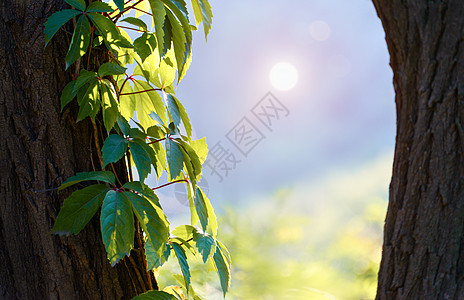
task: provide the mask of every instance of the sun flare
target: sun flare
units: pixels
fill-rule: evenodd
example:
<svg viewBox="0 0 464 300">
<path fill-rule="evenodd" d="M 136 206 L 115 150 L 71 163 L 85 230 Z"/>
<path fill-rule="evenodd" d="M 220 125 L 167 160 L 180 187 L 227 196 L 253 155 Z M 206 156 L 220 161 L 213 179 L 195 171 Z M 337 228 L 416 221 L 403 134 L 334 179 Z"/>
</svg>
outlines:
<svg viewBox="0 0 464 300">
<path fill-rule="evenodd" d="M 291 63 L 282 62 L 273 66 L 271 70 L 269 75 L 270 81 L 273 87 L 277 89 L 282 91 L 286 91 L 292 89 L 297 84 L 298 78 L 298 73 L 296 69 Z"/>
</svg>

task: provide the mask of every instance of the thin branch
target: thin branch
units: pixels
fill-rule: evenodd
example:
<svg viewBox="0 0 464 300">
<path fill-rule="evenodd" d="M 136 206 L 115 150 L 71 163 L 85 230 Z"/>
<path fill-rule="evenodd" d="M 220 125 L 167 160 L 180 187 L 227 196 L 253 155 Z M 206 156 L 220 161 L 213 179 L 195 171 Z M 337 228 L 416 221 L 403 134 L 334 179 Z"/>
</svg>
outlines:
<svg viewBox="0 0 464 300">
<path fill-rule="evenodd" d="M 149 31 L 141 30 L 137 29 L 124 26 L 119 25 L 115 27 L 126 29 L 131 30 L 132 30 L 134 31 L 147 33 Z"/>
<path fill-rule="evenodd" d="M 184 179 L 180 179 L 182 180 L 178 180 L 170 182 L 154 188 L 152 188 L 152 190 L 156 190 L 167 186 L 171 185 L 175 183 L 185 182 L 189 183 L 189 181 Z"/>
<path fill-rule="evenodd" d="M 162 91 L 162 89 L 156 88 L 152 88 L 154 89 L 150 89 L 141 91 L 126 93 L 121 93 L 120 96 L 129 95 L 142 93 L 146 92 L 155 91 Z"/>
<path fill-rule="evenodd" d="M 162 138 L 162 139 L 157 140 L 147 143 L 150 144 L 154 144 L 160 142 L 164 140 L 166 140 L 166 138 Z"/>
</svg>

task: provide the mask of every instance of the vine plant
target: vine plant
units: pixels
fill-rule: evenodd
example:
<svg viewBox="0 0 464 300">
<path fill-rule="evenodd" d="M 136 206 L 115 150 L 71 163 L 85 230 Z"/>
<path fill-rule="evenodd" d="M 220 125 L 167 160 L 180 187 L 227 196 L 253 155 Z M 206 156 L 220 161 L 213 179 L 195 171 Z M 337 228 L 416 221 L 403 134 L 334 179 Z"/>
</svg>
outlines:
<svg viewBox="0 0 464 300">
<path fill-rule="evenodd" d="M 217 222 L 211 203 L 198 185 L 202 174 L 202 165 L 208 153 L 206 139 L 192 140 L 192 128 L 187 114 L 182 104 L 175 96 L 174 84 L 180 81 L 185 74 L 191 61 L 192 33 L 202 22 L 206 39 L 211 26 L 212 14 L 208 0 L 191 0 L 196 22 L 195 26 L 190 24 L 186 3 L 182 0 L 113 0 L 108 3 L 100 1 L 64 0 L 72 7 L 57 12 L 50 16 L 45 25 L 45 37 L 47 45 L 57 31 L 73 19 L 74 29 L 65 61 L 67 70 L 72 64 L 75 68 L 74 79 L 65 86 L 61 96 L 61 109 L 76 98 L 79 106 L 77 121 L 90 117 L 95 127 L 94 120 L 100 111 L 108 135 L 101 148 L 101 170 L 79 173 L 69 178 L 60 186 L 60 190 L 84 181 L 96 181 L 97 183 L 78 190 L 65 200 L 51 231 L 58 235 L 78 234 L 101 207 L 100 217 L 101 231 L 108 258 L 112 267 L 129 254 L 134 245 L 135 223 L 139 223 L 144 235 L 144 249 L 147 271 L 161 267 L 171 255 L 176 255 L 183 277 L 176 277 L 191 299 L 198 299 L 191 285 L 191 277 L 186 252 L 201 256 L 203 261 L 216 267 L 224 296 L 228 291 L 230 284 L 230 256 L 225 246 L 217 240 Z M 169 223 L 154 190 L 168 185 L 186 183 L 192 224 L 180 226 L 170 232 Z M 89 62 L 93 47 L 106 49 L 109 59 L 93 70 L 82 60 L 86 53 Z M 136 299 L 180 299 L 184 297 L 170 288 L 170 292 L 152 291 L 139 295 Z M 150 188 L 144 182 L 153 169 L 156 173 L 158 182 L 163 171 L 167 173 L 168 182 L 158 187 Z M 113 164 L 121 160 L 128 165 L 128 179 L 123 185 L 114 172 Z M 132 41 L 125 29 L 137 33 L 137 38 Z M 132 165 L 137 171 L 139 180 L 134 180 L 131 170 Z M 151 29 L 144 21 L 147 15 L 152 17 Z M 131 64 L 133 72 L 129 75 L 128 68 Z M 133 128 L 128 124 L 133 119 Z"/>
</svg>

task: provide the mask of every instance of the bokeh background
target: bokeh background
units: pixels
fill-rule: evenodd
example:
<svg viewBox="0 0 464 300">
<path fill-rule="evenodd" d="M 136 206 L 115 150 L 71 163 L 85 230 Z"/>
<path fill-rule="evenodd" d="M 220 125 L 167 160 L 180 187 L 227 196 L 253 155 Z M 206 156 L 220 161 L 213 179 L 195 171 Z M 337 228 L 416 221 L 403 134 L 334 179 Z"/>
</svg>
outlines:
<svg viewBox="0 0 464 300">
<path fill-rule="evenodd" d="M 205 167 L 203 184 L 220 220 L 219 238 L 229 247 L 233 262 L 231 291 L 226 299 L 370 299 L 374 297 L 381 250 L 383 222 L 386 210 L 395 136 L 395 111 L 392 78 L 383 30 L 370 0 L 293 0 L 211 1 L 214 15 L 212 29 L 206 43 L 202 28 L 194 35 L 193 64 L 175 92 L 188 111 L 197 139 L 206 136 L 210 148 L 218 143 L 237 159 L 236 165 L 229 163 L 229 170 L 218 169 L 216 174 Z M 182 187 L 175 186 L 159 191 L 162 205 L 174 225 L 189 223 L 189 211 L 182 197 Z M 245 116 L 264 137 L 245 157 L 226 136 Z M 270 129 L 263 125 L 251 111 L 270 91 L 288 110 L 288 115 L 282 114 L 275 118 Z M 209 299 L 222 299 L 217 276 L 199 264 L 193 273 L 193 281 L 199 293 Z M 270 79 L 271 68 L 282 62 L 292 65 L 298 76 L 293 88 L 282 90 Z M 161 286 L 176 284 L 170 273 L 181 273 L 174 261 L 160 271 Z"/>
</svg>

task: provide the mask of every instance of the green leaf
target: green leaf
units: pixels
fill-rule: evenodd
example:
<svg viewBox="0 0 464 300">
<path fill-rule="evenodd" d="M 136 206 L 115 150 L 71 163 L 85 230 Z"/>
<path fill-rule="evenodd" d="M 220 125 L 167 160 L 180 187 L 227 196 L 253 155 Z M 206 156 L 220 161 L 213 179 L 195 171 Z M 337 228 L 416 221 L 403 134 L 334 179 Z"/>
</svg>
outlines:
<svg viewBox="0 0 464 300">
<path fill-rule="evenodd" d="M 180 175 L 183 168 L 183 163 L 184 161 L 182 152 L 178 144 L 169 138 L 165 139 L 166 154 L 169 170 L 169 179 L 170 181 L 175 179 L 176 177 Z"/>
<path fill-rule="evenodd" d="M 163 291 L 155 291 L 153 290 L 139 295 L 131 299 L 134 300 L 177 300 L 175 296 L 170 294 Z"/>
<path fill-rule="evenodd" d="M 202 257 L 204 263 L 206 263 L 209 257 L 213 255 L 213 253 L 215 253 L 216 244 L 215 239 L 211 236 L 207 234 L 204 234 L 196 232 L 193 235 L 193 239 L 195 242 L 197 248 Z"/>
<path fill-rule="evenodd" d="M 157 71 L 159 76 L 158 75 L 160 83 L 157 83 L 159 88 L 161 88 L 165 89 L 171 86 L 172 86 L 176 76 L 176 68 L 174 65 L 175 59 L 175 55 L 173 50 L 169 50 L 162 61 L 161 60 L 160 65 Z"/>
<path fill-rule="evenodd" d="M 133 247 L 134 239 L 134 219 L 131 204 L 128 198 L 121 193 L 113 190 L 110 190 L 106 195 L 102 205 L 101 218 L 100 217 L 102 237 L 111 265 L 113 266 L 121 259 L 128 254 Z"/>
<path fill-rule="evenodd" d="M 168 98 L 172 98 L 172 101 L 173 99 L 178 110 L 183 124 L 186 130 L 187 135 L 189 140 L 191 139 L 192 131 L 192 127 L 188 116 L 184 107 L 181 103 L 177 98 L 170 94 L 168 94 Z"/>
<path fill-rule="evenodd" d="M 84 11 L 86 7 L 85 1 L 83 0 L 66 0 L 64 1 L 70 5 L 70 6 L 74 7 L 79 10 Z"/>
<path fill-rule="evenodd" d="M 212 13 L 211 7 L 208 1 L 209 0 L 192 0 L 192 7 L 194 12 L 197 28 L 200 22 L 202 21 L 206 40 L 211 27 L 213 14 Z"/>
<path fill-rule="evenodd" d="M 152 54 L 156 49 L 157 45 L 155 34 L 145 33 L 144 34 L 135 40 L 134 41 L 134 48 L 137 54 L 140 56 L 142 63 L 146 60 L 146 58 Z"/>
<path fill-rule="evenodd" d="M 214 211 L 210 202 L 207 197 L 199 187 L 196 187 L 195 194 L 195 207 L 198 214 L 203 231 L 206 232 L 208 228 L 214 237 L 217 235 L 217 220 Z"/>
<path fill-rule="evenodd" d="M 129 124 L 125 118 L 121 116 L 118 116 L 117 122 L 120 129 L 124 136 L 128 136 L 130 132 L 130 128 L 131 129 Z"/>
<path fill-rule="evenodd" d="M 151 155 L 154 155 L 153 149 L 143 141 L 135 139 L 129 142 L 130 150 L 138 172 L 140 181 L 143 182 L 151 171 Z"/>
<path fill-rule="evenodd" d="M 79 109 L 77 121 L 82 121 L 85 117 L 89 116 L 94 119 L 99 110 L 101 104 L 100 93 L 100 85 L 97 79 L 92 79 L 87 86 L 88 87 L 83 95 L 79 93 L 78 98 L 78 102 L 80 107 Z"/>
<path fill-rule="evenodd" d="M 231 266 L 230 256 L 226 248 L 219 242 L 217 242 L 216 252 L 213 257 L 214 262 L 219 276 L 222 290 L 225 298 L 226 293 L 229 291 L 231 278 L 230 275 L 230 264 Z"/>
<path fill-rule="evenodd" d="M 105 63 L 101 65 L 98 70 L 99 77 L 102 78 L 105 76 L 110 75 L 124 75 L 127 69 L 127 68 L 121 66 L 113 63 Z"/>
<path fill-rule="evenodd" d="M 120 93 L 119 98 L 120 110 L 121 114 L 126 120 L 130 120 L 133 116 L 136 108 L 136 103 L 137 95 L 133 94 L 130 93 L 134 92 L 131 85 L 127 82 L 122 86 L 126 79 L 122 79 L 118 81 L 118 85 Z M 122 95 L 124 94 L 128 94 L 130 95 Z"/>
<path fill-rule="evenodd" d="M 165 106 L 161 97 L 157 92 L 153 90 L 153 87 L 149 84 L 138 79 L 135 83 L 135 90 L 141 92 L 137 94 L 139 99 L 136 104 L 137 106 L 137 117 L 140 123 L 144 128 L 148 128 L 155 125 L 154 120 L 148 115 L 153 111 L 158 115 L 163 122 L 163 125 L 167 123 L 166 111 Z"/>
<path fill-rule="evenodd" d="M 179 143 L 182 145 L 181 150 L 183 150 L 184 162 L 185 162 L 189 161 L 191 165 L 191 170 L 189 171 L 189 175 L 190 179 L 194 182 L 196 181 L 200 181 L 202 172 L 202 165 L 200 160 L 197 154 L 193 148 L 190 145 L 183 141 L 179 139 Z"/>
<path fill-rule="evenodd" d="M 203 139 L 192 140 L 190 143 L 190 145 L 193 149 L 197 155 L 199 159 L 201 164 L 203 164 L 205 161 L 207 157 L 208 153 L 208 147 L 206 141 L 206 137 L 201 138 Z"/>
<path fill-rule="evenodd" d="M 176 128 L 179 126 L 181 121 L 179 109 L 177 106 L 173 96 L 169 94 L 167 94 L 167 105 L 169 114 L 171 117 L 173 123 Z"/>
<path fill-rule="evenodd" d="M 60 98 L 61 106 L 61 111 L 63 111 L 63 108 L 69 103 L 76 97 L 77 91 L 74 91 L 74 87 L 76 82 L 75 79 L 67 84 L 63 90 Z"/>
<path fill-rule="evenodd" d="M 128 145 L 128 140 L 121 136 L 117 134 L 112 134 L 107 137 L 102 148 L 103 164 L 103 168 L 110 163 L 118 162 L 124 155 L 127 149 Z"/>
<path fill-rule="evenodd" d="M 165 252 L 165 245 L 168 241 L 169 237 L 169 223 L 161 208 L 156 205 L 149 199 L 131 192 L 124 192 L 123 194 L 128 198 L 132 205 L 133 211 L 137 218 L 147 238 L 146 242 L 150 243 L 150 246 L 159 257 Z"/>
<path fill-rule="evenodd" d="M 158 139 L 161 139 L 165 137 L 166 136 L 166 132 L 165 131 L 162 127 L 158 126 L 152 126 L 148 128 L 147 131 L 148 136 Z"/>
<path fill-rule="evenodd" d="M 164 5 L 161 1 L 157 0 L 149 0 L 150 6 L 152 12 L 153 18 L 153 22 L 155 29 L 155 31 L 159 53 L 159 57 L 161 58 L 165 52 L 165 47 L 169 48 L 170 45 L 164 45 L 165 33 L 163 29 L 166 17 L 166 11 Z"/>
<path fill-rule="evenodd" d="M 116 4 L 117 7 L 121 13 L 124 11 L 124 1 L 126 0 L 113 0 L 114 4 Z"/>
<path fill-rule="evenodd" d="M 115 177 L 113 173 L 108 171 L 92 171 L 90 172 L 83 172 L 77 173 L 73 176 L 68 178 L 65 182 L 64 181 L 58 189 L 59 190 L 61 190 L 65 188 L 73 185 L 83 181 L 89 181 L 93 180 L 106 182 L 114 186 L 115 184 Z"/>
<path fill-rule="evenodd" d="M 169 11 L 166 12 L 167 16 L 171 26 L 171 31 L 174 50 L 177 67 L 179 75 L 182 74 L 184 66 L 186 59 L 190 52 L 190 45 L 187 41 L 186 36 L 182 27 L 177 21 L 173 14 Z M 180 78 L 177 80 L 180 81 Z"/>
<path fill-rule="evenodd" d="M 97 73 L 85 70 L 86 69 L 82 69 L 80 72 L 80 74 L 76 81 L 74 86 L 73 93 L 77 93 L 83 86 L 93 79 L 97 78 Z"/>
<path fill-rule="evenodd" d="M 89 47 L 90 39 L 90 23 L 86 16 L 82 15 L 77 21 L 71 41 L 68 52 L 65 59 L 66 63 L 66 69 L 76 61 L 79 57 L 83 56 Z"/>
<path fill-rule="evenodd" d="M 50 16 L 47 20 L 45 24 L 44 32 L 45 34 L 45 47 L 51 39 L 60 28 L 72 18 L 77 16 L 83 12 L 79 12 L 81 11 L 70 9 L 66 9 L 57 12 Z"/>
<path fill-rule="evenodd" d="M 149 186 L 144 183 L 140 181 L 131 181 L 133 182 L 128 182 L 123 185 L 123 188 L 125 188 L 133 191 L 138 193 L 146 198 L 154 205 L 160 208 L 161 208 L 158 198 L 154 192 Z"/>
<path fill-rule="evenodd" d="M 131 128 L 129 134 L 130 137 L 132 138 L 141 140 L 145 142 L 147 137 L 147 135 L 139 129 L 137 128 Z"/>
<path fill-rule="evenodd" d="M 172 232 L 172 234 L 184 240 L 188 240 L 193 238 L 195 232 L 197 231 L 195 227 L 188 225 L 183 225 L 176 227 Z"/>
<path fill-rule="evenodd" d="M 108 18 L 98 13 L 92 12 L 87 14 L 103 38 L 106 45 L 109 50 L 116 54 L 118 53 L 119 48 L 133 48 L 132 44 L 124 37 L 123 37 L 118 29 L 114 23 Z"/>
<path fill-rule="evenodd" d="M 169 257 L 171 252 L 171 248 L 169 243 L 165 244 L 163 255 L 159 256 L 152 247 L 152 243 L 149 242 L 144 244 L 145 253 L 147 261 L 147 270 L 150 270 L 161 267 L 167 261 Z"/>
<path fill-rule="evenodd" d="M 117 99 L 116 93 L 112 84 L 110 81 L 105 79 L 101 85 L 101 91 L 102 101 L 101 101 L 103 116 L 104 125 L 108 132 L 110 132 L 114 125 L 116 121 L 119 114 Z"/>
<path fill-rule="evenodd" d="M 163 147 L 161 142 L 157 142 L 159 143 L 150 144 L 155 153 L 156 161 L 156 165 L 154 165 L 157 175 L 157 179 L 158 181 L 163 171 L 167 169 L 166 165 L 167 165 L 166 153 Z"/>
<path fill-rule="evenodd" d="M 102 2 L 92 2 L 88 7 L 86 11 L 87 13 L 94 12 L 98 12 L 103 13 L 108 12 L 112 12 L 115 10 L 106 3 Z"/>
<path fill-rule="evenodd" d="M 144 31 L 148 31 L 146 23 L 141 19 L 139 18 L 132 17 L 128 17 L 120 21 L 122 22 L 126 22 L 132 25 L 136 26 L 140 28 Z"/>
<path fill-rule="evenodd" d="M 65 199 L 52 229 L 52 232 L 56 234 L 63 235 L 76 234 L 80 232 L 96 213 L 100 207 L 106 194 L 109 190 L 107 186 L 102 184 L 88 186 L 88 187 L 75 191 L 71 196 Z"/>
<path fill-rule="evenodd" d="M 186 285 L 189 286 L 190 284 L 190 273 L 189 266 L 187 260 L 187 258 L 185 252 L 179 244 L 175 243 L 171 243 L 171 245 L 176 254 L 181 270 L 186 282 Z"/>
</svg>

